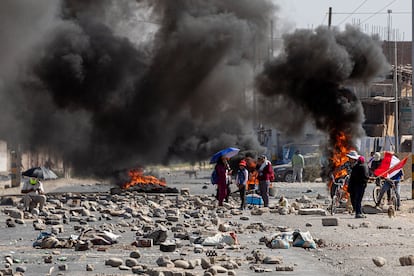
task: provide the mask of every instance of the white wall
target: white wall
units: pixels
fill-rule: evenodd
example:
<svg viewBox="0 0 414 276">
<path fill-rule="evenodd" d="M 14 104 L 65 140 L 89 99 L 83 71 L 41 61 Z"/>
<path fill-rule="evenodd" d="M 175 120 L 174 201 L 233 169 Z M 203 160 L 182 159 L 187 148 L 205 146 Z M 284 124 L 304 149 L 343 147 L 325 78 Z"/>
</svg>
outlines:
<svg viewBox="0 0 414 276">
<path fill-rule="evenodd" d="M 6 172 L 8 169 L 8 158 L 7 147 L 7 143 L 4 141 L 0 141 L 0 172 Z"/>
</svg>

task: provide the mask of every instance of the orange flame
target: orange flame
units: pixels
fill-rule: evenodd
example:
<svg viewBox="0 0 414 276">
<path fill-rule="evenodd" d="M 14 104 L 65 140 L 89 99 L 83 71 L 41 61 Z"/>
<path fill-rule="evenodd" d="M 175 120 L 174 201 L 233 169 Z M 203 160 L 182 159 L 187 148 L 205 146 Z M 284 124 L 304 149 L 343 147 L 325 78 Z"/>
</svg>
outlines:
<svg viewBox="0 0 414 276">
<path fill-rule="evenodd" d="M 149 175 L 144 175 L 144 173 L 142 169 L 131 169 L 128 173 L 130 177 L 130 181 L 126 183 L 122 186 L 123 189 L 127 189 L 133 186 L 138 185 L 155 185 L 166 186 L 166 181 L 163 179 L 159 179 L 153 176 Z"/>
<path fill-rule="evenodd" d="M 328 183 L 328 187 L 330 191 L 334 180 L 339 179 L 337 178 L 345 177 L 348 173 L 347 169 L 344 165 L 349 160 L 347 156 L 346 155 L 349 151 L 353 149 L 349 145 L 349 140 L 347 136 L 342 132 L 339 132 L 336 136 L 335 140 L 335 144 L 332 158 L 331 159 L 333 167 L 332 169 L 332 173 L 333 179 L 331 179 Z M 347 187 L 344 187 L 345 192 L 347 189 Z"/>
</svg>

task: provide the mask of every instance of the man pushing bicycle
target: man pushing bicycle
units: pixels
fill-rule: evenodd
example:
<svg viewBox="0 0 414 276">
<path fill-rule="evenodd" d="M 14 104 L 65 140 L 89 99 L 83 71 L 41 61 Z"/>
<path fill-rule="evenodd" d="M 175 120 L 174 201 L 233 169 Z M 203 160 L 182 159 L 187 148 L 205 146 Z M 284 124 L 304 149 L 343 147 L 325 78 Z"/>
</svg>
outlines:
<svg viewBox="0 0 414 276">
<path fill-rule="evenodd" d="M 395 192 L 396 200 L 396 204 L 395 208 L 398 212 L 400 209 L 400 182 L 403 178 L 404 174 L 402 168 L 398 171 L 389 178 L 383 178 L 384 180 L 383 184 L 381 188 L 380 193 L 375 207 L 379 207 L 383 196 L 384 196 L 385 192 L 389 191 L 393 188 Z M 390 202 L 387 203 L 390 204 Z"/>
</svg>

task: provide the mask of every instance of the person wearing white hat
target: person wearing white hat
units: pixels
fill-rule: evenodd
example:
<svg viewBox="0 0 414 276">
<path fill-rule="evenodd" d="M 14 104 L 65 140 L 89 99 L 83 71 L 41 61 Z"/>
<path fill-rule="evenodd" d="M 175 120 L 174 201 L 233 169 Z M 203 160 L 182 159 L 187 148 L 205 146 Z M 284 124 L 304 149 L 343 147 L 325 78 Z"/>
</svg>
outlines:
<svg viewBox="0 0 414 276">
<path fill-rule="evenodd" d="M 356 151 L 350 151 L 346 156 L 348 157 L 351 163 L 352 169 L 351 174 L 349 179 L 348 190 L 349 191 L 352 205 L 355 212 L 355 218 L 365 218 L 362 212 L 362 200 L 369 177 L 369 172 L 367 164 L 365 162 Z"/>
</svg>

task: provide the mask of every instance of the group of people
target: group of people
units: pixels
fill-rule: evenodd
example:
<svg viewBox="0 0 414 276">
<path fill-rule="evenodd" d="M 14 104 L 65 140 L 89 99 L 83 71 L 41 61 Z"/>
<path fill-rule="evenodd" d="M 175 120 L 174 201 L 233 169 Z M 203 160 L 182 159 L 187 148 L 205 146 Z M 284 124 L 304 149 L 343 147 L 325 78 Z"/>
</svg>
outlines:
<svg viewBox="0 0 414 276">
<path fill-rule="evenodd" d="M 264 207 L 268 207 L 269 203 L 269 190 L 270 184 L 274 179 L 274 174 L 272 165 L 265 155 L 261 155 L 257 160 L 256 171 L 257 169 L 257 177 L 259 182 L 258 186 L 258 190 L 263 200 Z M 217 186 L 217 197 L 219 206 L 223 206 L 224 200 L 228 201 L 228 197 L 230 193 L 230 188 L 232 171 L 229 165 L 228 160 L 224 155 L 218 161 L 215 167 L 215 169 L 218 175 Z M 247 182 L 249 178 L 249 173 L 246 160 L 241 160 L 238 165 L 239 165 L 236 175 L 236 183 L 239 193 L 241 202 L 240 209 L 245 209 L 246 199 Z"/>
<path fill-rule="evenodd" d="M 365 163 L 365 158 L 357 153 L 356 151 L 350 151 L 347 155 L 350 161 L 352 169 L 348 183 L 348 190 L 351 202 L 356 218 L 364 218 L 365 216 L 362 211 L 362 201 L 367 184 L 370 179 L 372 180 L 376 178 L 375 172 L 379 167 L 382 161 L 380 152 L 372 153 L 369 161 Z M 389 193 L 392 185 L 396 186 L 397 206 L 394 206 L 396 210 L 400 210 L 400 182 L 403 177 L 403 171 L 401 168 L 390 176 L 380 176 L 385 179 L 384 184 L 381 189 L 379 197 L 376 204 L 378 208 L 383 196 L 387 191 L 388 202 L 391 198 Z"/>
</svg>

